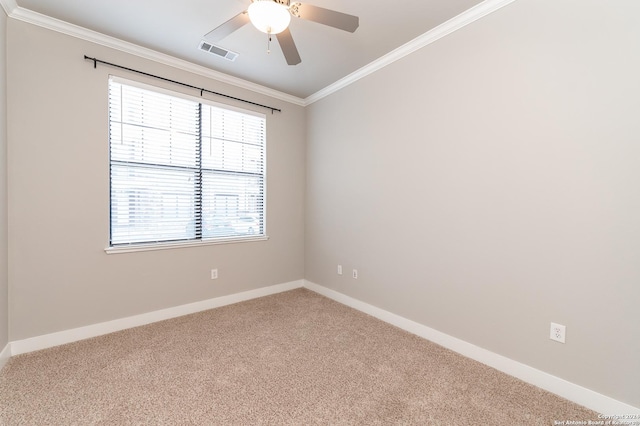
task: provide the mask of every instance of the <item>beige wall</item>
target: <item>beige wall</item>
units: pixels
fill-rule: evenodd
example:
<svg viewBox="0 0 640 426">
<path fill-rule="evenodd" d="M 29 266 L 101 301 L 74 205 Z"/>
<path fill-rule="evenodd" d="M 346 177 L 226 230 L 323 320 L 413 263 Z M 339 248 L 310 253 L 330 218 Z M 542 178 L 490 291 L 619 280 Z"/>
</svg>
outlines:
<svg viewBox="0 0 640 426">
<path fill-rule="evenodd" d="M 303 279 L 304 131 L 304 108 L 178 70 L 16 20 L 8 21 L 8 109 L 9 242 L 10 262 L 9 281 L 11 294 L 9 339 L 17 340 L 286 282 Z M 280 108 L 282 113 L 267 113 L 267 223 L 268 241 L 110 255 L 103 251 L 108 244 L 109 206 L 107 104 L 107 82 L 109 74 L 136 79 L 140 77 L 112 68 L 94 65 L 82 59 L 85 54 L 101 59 Z M 210 281 L 210 268 L 219 268 L 219 280 Z M 177 86 L 165 86 L 173 90 L 183 90 Z M 141 80 L 153 84 L 157 81 Z"/>
<path fill-rule="evenodd" d="M 4 349 L 8 342 L 8 260 L 7 237 L 8 233 L 7 228 L 8 224 L 7 219 L 7 158 L 6 107 L 6 38 L 7 16 L 4 10 L 0 6 L 0 352 Z"/>
<path fill-rule="evenodd" d="M 308 107 L 305 275 L 307 279 L 582 386 L 640 407 L 640 77 L 640 3 L 634 0 L 601 1 L 597 0 L 519 0 Z M 551 321 L 567 325 L 566 345 L 548 340 Z M 345 275 L 336 275 L 336 264 L 345 266 Z M 351 268 L 359 269 L 359 280 L 351 279 Z"/>
</svg>

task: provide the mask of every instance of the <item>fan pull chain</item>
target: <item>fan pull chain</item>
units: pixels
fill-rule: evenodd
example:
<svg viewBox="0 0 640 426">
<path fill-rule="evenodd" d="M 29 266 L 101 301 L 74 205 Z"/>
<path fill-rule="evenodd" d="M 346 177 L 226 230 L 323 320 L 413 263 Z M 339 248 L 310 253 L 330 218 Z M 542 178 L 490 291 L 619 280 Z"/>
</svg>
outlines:
<svg viewBox="0 0 640 426">
<path fill-rule="evenodd" d="M 266 34 L 268 35 L 267 52 L 269 54 L 271 53 L 270 48 L 271 39 L 271 35 L 270 33 Z"/>
</svg>

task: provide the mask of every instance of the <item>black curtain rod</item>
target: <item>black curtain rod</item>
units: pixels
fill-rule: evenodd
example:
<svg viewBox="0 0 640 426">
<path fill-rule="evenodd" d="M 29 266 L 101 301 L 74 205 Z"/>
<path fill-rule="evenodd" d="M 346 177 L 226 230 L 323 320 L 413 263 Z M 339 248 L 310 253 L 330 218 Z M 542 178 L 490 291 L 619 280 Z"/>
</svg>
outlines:
<svg viewBox="0 0 640 426">
<path fill-rule="evenodd" d="M 188 84 L 166 78 L 130 68 L 104 61 L 84 55 L 84 59 L 93 61 L 94 68 L 97 68 L 97 63 L 99 63 L 140 74 L 175 84 L 190 88 L 195 89 L 200 91 L 200 96 L 202 96 L 204 92 L 224 97 L 271 110 L 272 115 L 274 111 L 281 112 L 281 109 L 261 104 L 217 92 L 212 91 Z"/>
</svg>

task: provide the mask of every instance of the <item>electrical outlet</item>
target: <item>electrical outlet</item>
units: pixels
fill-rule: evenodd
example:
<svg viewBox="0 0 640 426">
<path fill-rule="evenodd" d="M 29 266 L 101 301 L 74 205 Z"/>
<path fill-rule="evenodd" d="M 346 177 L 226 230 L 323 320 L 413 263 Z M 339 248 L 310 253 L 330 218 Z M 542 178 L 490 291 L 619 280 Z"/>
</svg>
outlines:
<svg viewBox="0 0 640 426">
<path fill-rule="evenodd" d="M 211 279 L 214 280 L 218 278 L 218 270 L 216 269 L 211 269 Z"/>
<path fill-rule="evenodd" d="M 565 343 L 566 327 L 563 325 L 558 324 L 554 323 L 551 323 L 550 330 L 550 339 L 561 343 Z"/>
<path fill-rule="evenodd" d="M 338 275 L 342 275 L 343 273 L 342 265 L 337 265 L 337 273 Z"/>
<path fill-rule="evenodd" d="M 358 271 L 357 269 L 353 269 L 352 276 L 354 279 L 358 279 Z"/>
</svg>

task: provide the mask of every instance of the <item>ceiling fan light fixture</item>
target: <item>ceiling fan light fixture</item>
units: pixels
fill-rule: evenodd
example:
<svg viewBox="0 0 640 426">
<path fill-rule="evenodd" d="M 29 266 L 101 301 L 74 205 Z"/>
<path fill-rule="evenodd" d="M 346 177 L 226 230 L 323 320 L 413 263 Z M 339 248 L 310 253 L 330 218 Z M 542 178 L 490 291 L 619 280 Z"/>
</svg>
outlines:
<svg viewBox="0 0 640 426">
<path fill-rule="evenodd" d="M 254 0 L 248 9 L 249 18 L 253 25 L 259 30 L 268 34 L 278 34 L 285 30 L 288 26 L 291 20 L 291 15 L 287 7 L 272 0 Z"/>
</svg>

